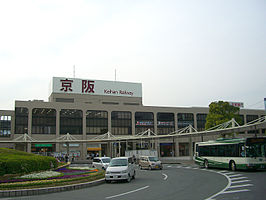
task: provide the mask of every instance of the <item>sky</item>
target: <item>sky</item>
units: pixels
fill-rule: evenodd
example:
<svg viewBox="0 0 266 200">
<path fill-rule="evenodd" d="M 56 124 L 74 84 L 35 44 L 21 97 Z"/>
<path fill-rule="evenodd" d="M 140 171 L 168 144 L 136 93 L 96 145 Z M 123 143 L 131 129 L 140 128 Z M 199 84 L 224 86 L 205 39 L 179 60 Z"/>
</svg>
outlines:
<svg viewBox="0 0 266 200">
<path fill-rule="evenodd" d="M 148 106 L 193 107 L 208 107 L 211 102 L 220 101 L 244 102 L 244 107 L 248 109 L 264 109 L 264 100 L 266 93 L 266 0 L 96 0 L 92 1 L 88 0 L 10 0 L 6 1 L 0 0 L 0 67 L 1 71 L 0 86 L 0 110 L 14 110 L 15 100 L 41 100 L 48 101 L 49 93 L 49 85 L 52 77 L 74 77 L 74 65 L 76 78 L 103 80 L 115 80 L 115 70 L 117 81 L 133 82 L 142 83 L 143 99 L 143 105 Z"/>
</svg>

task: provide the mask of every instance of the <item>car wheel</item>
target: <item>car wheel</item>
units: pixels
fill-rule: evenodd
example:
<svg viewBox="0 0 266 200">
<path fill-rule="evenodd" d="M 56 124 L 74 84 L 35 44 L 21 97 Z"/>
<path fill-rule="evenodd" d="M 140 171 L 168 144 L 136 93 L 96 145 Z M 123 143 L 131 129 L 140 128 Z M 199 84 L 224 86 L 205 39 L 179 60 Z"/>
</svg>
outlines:
<svg viewBox="0 0 266 200">
<path fill-rule="evenodd" d="M 109 180 L 105 180 L 106 183 L 111 183 L 111 181 Z"/>
<path fill-rule="evenodd" d="M 150 166 L 147 168 L 150 170 L 152 170 L 152 167 Z"/>
</svg>

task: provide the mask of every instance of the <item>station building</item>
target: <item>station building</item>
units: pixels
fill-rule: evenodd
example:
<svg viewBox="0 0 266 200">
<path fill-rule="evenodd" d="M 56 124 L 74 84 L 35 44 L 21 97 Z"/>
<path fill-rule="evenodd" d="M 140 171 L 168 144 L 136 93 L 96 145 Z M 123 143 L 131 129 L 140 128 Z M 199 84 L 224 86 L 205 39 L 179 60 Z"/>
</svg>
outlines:
<svg viewBox="0 0 266 200">
<path fill-rule="evenodd" d="M 209 107 L 170 107 L 144 106 L 142 102 L 142 84 L 138 83 L 111 81 L 58 77 L 52 77 L 51 89 L 48 103 L 42 100 L 15 101 L 15 110 L 0 110 L 0 140 L 8 140 L 12 141 L 26 133 L 31 137 L 37 140 L 49 140 L 53 141 L 57 138 L 68 133 L 78 139 L 84 140 L 91 139 L 109 132 L 114 136 L 135 135 L 149 129 L 157 135 L 161 135 L 168 134 L 182 128 L 192 125 L 196 130 L 200 131 L 204 130 L 207 115 Z M 119 155 L 124 155 L 126 150 L 130 150 L 147 149 L 152 148 L 158 150 L 158 155 L 167 157 L 192 156 L 192 149 L 191 138 L 186 137 L 175 139 L 161 139 L 151 145 L 144 141 L 138 142 L 127 142 L 119 144 L 121 150 Z M 87 155 L 91 153 L 101 155 L 116 156 L 118 143 L 112 143 L 111 149 L 106 142 L 101 143 L 76 143 L 70 144 L 71 152 L 82 159 L 86 159 Z M 46 154 L 57 152 L 65 153 L 67 148 L 65 144 L 53 142 L 42 144 L 36 143 L 26 144 L 12 143 L 1 143 L 0 146 L 36 153 L 42 153 Z M 242 119 L 242 125 L 265 115 L 265 110 L 240 109 L 240 115 Z M 251 131 L 240 133 L 241 137 L 259 136 L 265 134 L 265 128 Z M 204 140 L 216 139 L 219 135 L 214 136 L 205 136 Z M 192 142 L 202 141 L 202 137 L 193 137 Z"/>
</svg>

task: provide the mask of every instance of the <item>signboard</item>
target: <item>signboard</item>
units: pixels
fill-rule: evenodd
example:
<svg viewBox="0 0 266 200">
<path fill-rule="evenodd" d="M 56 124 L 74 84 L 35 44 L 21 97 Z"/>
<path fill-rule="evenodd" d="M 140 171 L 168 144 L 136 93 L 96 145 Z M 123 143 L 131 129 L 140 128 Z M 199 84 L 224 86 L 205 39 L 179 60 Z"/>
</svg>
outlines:
<svg viewBox="0 0 266 200">
<path fill-rule="evenodd" d="M 35 147 L 52 147 L 52 144 L 35 144 Z"/>
<path fill-rule="evenodd" d="M 114 96 L 135 97 L 142 97 L 142 87 L 141 83 L 117 82 L 119 81 L 104 81 L 100 80 L 84 79 L 71 78 L 59 77 L 53 77 L 52 86 L 52 92 L 55 93 L 77 94 L 97 95 Z"/>
<path fill-rule="evenodd" d="M 153 126 L 153 121 L 136 121 L 136 126 Z"/>
<path fill-rule="evenodd" d="M 244 108 L 244 103 L 242 102 L 228 102 L 230 106 L 231 105 L 235 107 Z"/>
<path fill-rule="evenodd" d="M 159 126 L 174 126 L 174 122 L 172 121 L 158 121 L 157 124 Z"/>
<path fill-rule="evenodd" d="M 79 147 L 80 145 L 75 143 L 71 144 L 73 143 L 69 143 L 69 147 Z M 63 144 L 63 147 L 67 147 L 67 145 L 65 144 Z"/>
</svg>

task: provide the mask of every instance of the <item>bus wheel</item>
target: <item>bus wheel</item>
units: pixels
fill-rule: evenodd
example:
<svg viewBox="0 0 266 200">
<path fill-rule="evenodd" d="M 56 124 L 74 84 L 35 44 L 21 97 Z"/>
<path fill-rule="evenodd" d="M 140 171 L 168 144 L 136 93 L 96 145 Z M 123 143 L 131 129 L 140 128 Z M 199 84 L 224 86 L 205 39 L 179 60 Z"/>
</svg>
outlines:
<svg viewBox="0 0 266 200">
<path fill-rule="evenodd" d="M 204 162 L 204 166 L 207 170 L 209 167 L 208 160 L 205 160 Z"/>
<path fill-rule="evenodd" d="M 231 170 L 234 171 L 236 171 L 236 165 L 234 161 L 230 161 L 229 165 Z"/>
</svg>

